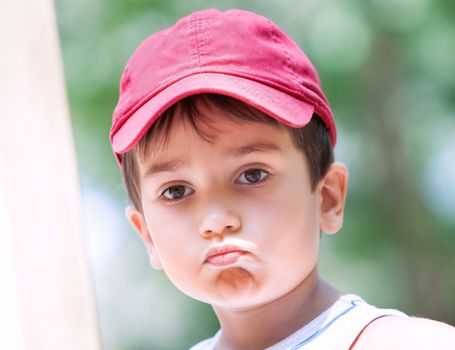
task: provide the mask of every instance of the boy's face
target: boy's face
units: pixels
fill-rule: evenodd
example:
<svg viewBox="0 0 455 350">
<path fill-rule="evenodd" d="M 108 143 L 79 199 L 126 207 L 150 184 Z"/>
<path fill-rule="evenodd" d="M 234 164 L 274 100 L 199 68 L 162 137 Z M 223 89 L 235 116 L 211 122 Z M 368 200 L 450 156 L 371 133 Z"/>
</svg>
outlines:
<svg viewBox="0 0 455 350">
<path fill-rule="evenodd" d="M 336 231 L 341 224 L 344 199 L 345 178 L 339 173 L 328 188 L 322 180 L 316 190 L 311 192 L 309 173 L 304 155 L 296 148 L 286 130 L 261 123 L 249 122 L 240 124 L 217 114 L 201 130 L 217 137 L 212 144 L 200 137 L 186 121 L 176 118 L 172 128 L 168 145 L 155 152 L 151 146 L 143 162 L 139 164 L 141 197 L 143 213 L 129 208 L 127 215 L 146 245 L 152 265 L 157 268 L 163 268 L 169 278 L 181 291 L 194 298 L 221 307 L 244 308 L 269 302 L 296 288 L 315 269 L 317 262 L 320 230 L 327 226 L 327 231 Z"/>
</svg>

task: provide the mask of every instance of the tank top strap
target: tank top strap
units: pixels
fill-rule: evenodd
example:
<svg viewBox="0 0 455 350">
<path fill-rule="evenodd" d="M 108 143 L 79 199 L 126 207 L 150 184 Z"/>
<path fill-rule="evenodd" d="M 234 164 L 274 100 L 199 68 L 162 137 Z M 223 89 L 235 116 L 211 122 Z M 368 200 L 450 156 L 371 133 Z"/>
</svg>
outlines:
<svg viewBox="0 0 455 350">
<path fill-rule="evenodd" d="M 348 294 L 342 296 L 329 310 L 329 315 L 319 329 L 310 337 L 287 349 L 292 350 L 348 350 L 358 336 L 368 324 L 381 317 L 394 315 L 399 316 L 408 317 L 407 315 L 397 310 L 391 309 L 381 309 L 371 305 L 358 296 L 353 294 Z"/>
</svg>

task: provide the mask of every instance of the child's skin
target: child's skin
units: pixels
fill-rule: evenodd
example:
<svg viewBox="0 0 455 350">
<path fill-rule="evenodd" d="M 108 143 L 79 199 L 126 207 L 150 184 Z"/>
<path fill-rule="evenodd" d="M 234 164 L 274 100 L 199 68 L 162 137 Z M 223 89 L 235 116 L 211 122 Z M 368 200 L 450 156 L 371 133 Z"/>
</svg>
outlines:
<svg viewBox="0 0 455 350">
<path fill-rule="evenodd" d="M 307 323 L 335 302 L 340 293 L 319 278 L 317 267 L 320 232 L 336 233 L 342 225 L 348 174 L 347 168 L 341 163 L 333 163 L 325 176 L 312 192 L 308 168 L 304 155 L 294 145 L 287 130 L 262 123 L 229 120 L 219 111 L 210 116 L 202 130 L 214 138 L 210 143 L 199 136 L 185 120 L 175 118 L 168 144 L 159 148 L 155 147 L 159 140 L 153 140 L 144 161 L 139 161 L 141 201 L 143 212 L 127 207 L 127 216 L 144 241 L 152 266 L 158 269 L 163 268 L 169 278 L 185 294 L 212 305 L 220 322 L 222 334 L 216 349 L 263 349 L 285 338 Z M 352 349 L 398 349 L 409 348 L 410 342 L 417 337 L 413 349 L 435 348 L 434 340 L 427 342 L 419 337 L 419 328 L 422 335 L 436 333 L 441 344 L 455 343 L 452 328 L 433 321 L 390 316 L 374 321 L 362 334 Z M 208 251 L 214 247 L 227 248 L 231 253 L 220 255 Z"/>
</svg>

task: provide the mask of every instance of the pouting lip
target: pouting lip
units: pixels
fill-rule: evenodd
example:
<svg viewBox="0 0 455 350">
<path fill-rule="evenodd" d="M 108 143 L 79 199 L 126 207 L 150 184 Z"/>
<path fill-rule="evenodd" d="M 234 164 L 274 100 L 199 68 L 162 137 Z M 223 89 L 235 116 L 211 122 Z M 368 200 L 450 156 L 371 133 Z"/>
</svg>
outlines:
<svg viewBox="0 0 455 350">
<path fill-rule="evenodd" d="M 212 246 L 205 255 L 204 258 L 203 262 L 206 263 L 211 258 L 216 256 L 230 253 L 235 252 L 241 253 L 243 254 L 248 253 L 250 252 L 238 246 L 232 245 L 220 245 L 218 246 Z"/>
</svg>

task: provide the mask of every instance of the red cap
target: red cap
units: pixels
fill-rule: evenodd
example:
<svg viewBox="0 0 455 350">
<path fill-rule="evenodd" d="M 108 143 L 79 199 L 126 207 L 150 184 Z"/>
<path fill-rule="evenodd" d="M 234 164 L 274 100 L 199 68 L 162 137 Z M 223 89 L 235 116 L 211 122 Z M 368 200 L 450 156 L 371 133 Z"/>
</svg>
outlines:
<svg viewBox="0 0 455 350">
<path fill-rule="evenodd" d="M 170 106 L 187 96 L 202 93 L 218 93 L 236 98 L 266 113 L 283 123 L 293 127 L 304 127 L 310 120 L 313 112 L 320 116 L 328 130 L 333 146 L 336 142 L 336 130 L 330 106 L 321 89 L 318 74 L 308 58 L 293 40 L 281 29 L 268 19 L 248 11 L 234 9 L 224 12 L 214 9 L 210 9 L 196 12 L 177 21 L 174 26 L 151 35 L 140 45 L 129 60 L 121 77 L 119 100 L 113 115 L 113 124 L 109 135 L 116 157 L 132 148 L 141 138 L 158 117 Z"/>
</svg>

